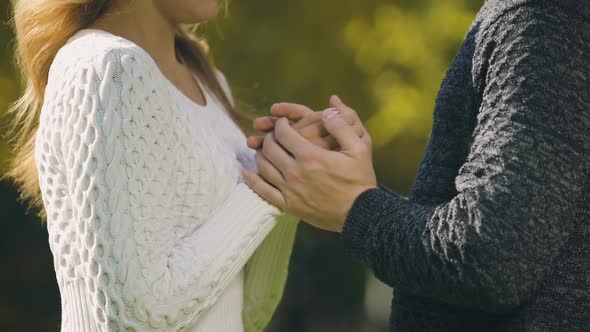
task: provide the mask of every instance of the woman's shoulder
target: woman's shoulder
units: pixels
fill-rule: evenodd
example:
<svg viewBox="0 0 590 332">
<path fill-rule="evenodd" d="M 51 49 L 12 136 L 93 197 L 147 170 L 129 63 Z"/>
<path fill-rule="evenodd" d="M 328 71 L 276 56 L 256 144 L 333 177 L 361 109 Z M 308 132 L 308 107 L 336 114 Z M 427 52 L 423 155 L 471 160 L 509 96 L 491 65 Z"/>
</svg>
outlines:
<svg viewBox="0 0 590 332">
<path fill-rule="evenodd" d="M 93 121 L 103 121 L 99 117 L 89 117 L 98 110 L 108 117 L 123 117 L 136 123 L 156 118 L 161 126 L 175 127 L 178 123 L 173 116 L 180 112 L 172 112 L 177 104 L 153 59 L 141 48 L 129 41 L 106 32 L 94 30 L 82 30 L 67 41 L 57 54 L 52 64 L 45 92 L 42 117 L 46 121 L 58 114 L 85 114 Z"/>
<path fill-rule="evenodd" d="M 157 71 L 157 66 L 144 50 L 135 44 L 123 38 L 100 30 L 86 29 L 78 32 L 68 40 L 62 48 L 58 51 L 50 69 L 48 87 L 53 83 L 85 81 L 85 79 L 77 80 L 77 76 L 92 74 L 96 75 L 95 79 L 102 80 L 108 75 L 116 75 L 116 78 L 121 80 L 140 76 L 142 72 L 152 72 Z M 125 76 L 116 72 L 125 73 Z"/>
</svg>

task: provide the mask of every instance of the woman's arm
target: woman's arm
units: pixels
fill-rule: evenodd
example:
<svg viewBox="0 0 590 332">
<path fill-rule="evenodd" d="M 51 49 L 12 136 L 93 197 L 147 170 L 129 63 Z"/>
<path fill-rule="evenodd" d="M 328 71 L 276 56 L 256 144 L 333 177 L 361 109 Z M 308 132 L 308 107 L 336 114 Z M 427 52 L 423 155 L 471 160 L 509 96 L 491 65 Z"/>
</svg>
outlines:
<svg viewBox="0 0 590 332">
<path fill-rule="evenodd" d="M 264 201 L 244 184 L 240 183 L 226 200 L 201 227 L 188 236 L 179 237 L 174 227 L 174 218 L 180 216 L 183 202 L 176 200 L 175 189 L 182 190 L 177 182 L 185 184 L 187 174 L 176 174 L 174 164 L 178 158 L 190 158 L 181 153 L 190 131 L 178 124 L 185 121 L 181 112 L 165 102 L 167 93 L 157 85 L 156 69 L 146 65 L 143 55 L 127 50 L 113 50 L 103 58 L 96 61 L 91 69 L 79 70 L 83 78 L 58 92 L 57 99 L 73 97 L 61 128 L 55 127 L 72 138 L 61 145 L 71 192 L 74 220 L 80 223 L 75 235 L 82 247 L 87 281 L 96 287 L 90 296 L 93 314 L 104 330 L 112 323 L 120 329 L 131 328 L 138 330 L 177 330 L 196 321 L 204 310 L 214 303 L 220 293 L 244 266 L 252 254 L 275 225 L 279 210 Z M 198 170 L 199 159 L 192 168 Z M 191 183 L 196 189 L 200 183 Z"/>
<path fill-rule="evenodd" d="M 288 276 L 290 259 L 295 239 L 299 218 L 286 214 L 277 219 L 277 224 L 256 251 L 245 267 L 244 309 L 243 314 L 244 328 L 246 332 L 256 332 L 263 331 L 270 322 L 274 313 L 282 298 Z"/>
<path fill-rule="evenodd" d="M 487 66 L 485 87 L 471 150 L 455 181 L 458 193 L 452 200 L 434 207 L 421 206 L 380 189 L 368 190 L 357 199 L 347 219 L 343 236 L 348 247 L 374 270 L 378 277 L 388 284 L 409 293 L 488 311 L 505 311 L 520 305 L 532 295 L 566 241 L 575 221 L 576 204 L 588 179 L 590 160 L 590 101 L 588 92 L 590 73 L 586 55 L 590 51 L 588 42 L 580 40 L 574 30 L 575 24 L 563 21 L 567 15 L 550 15 L 548 11 L 536 9 L 527 12 L 515 10 L 498 19 L 488 30 L 482 41 L 491 53 Z"/>
<path fill-rule="evenodd" d="M 281 300 L 287 279 L 290 260 L 299 219 L 291 215 L 285 214 L 277 219 L 277 224 L 260 245 L 245 266 L 244 295 L 244 303 L 243 318 L 245 331 L 250 332 L 263 331 L 271 320 L 272 316 Z M 235 105 L 230 87 L 223 73 L 218 71 L 217 76 L 223 90 L 233 106 Z M 250 164 L 255 165 L 253 153 L 249 153 Z M 252 165 L 242 165 L 247 168 Z"/>
</svg>

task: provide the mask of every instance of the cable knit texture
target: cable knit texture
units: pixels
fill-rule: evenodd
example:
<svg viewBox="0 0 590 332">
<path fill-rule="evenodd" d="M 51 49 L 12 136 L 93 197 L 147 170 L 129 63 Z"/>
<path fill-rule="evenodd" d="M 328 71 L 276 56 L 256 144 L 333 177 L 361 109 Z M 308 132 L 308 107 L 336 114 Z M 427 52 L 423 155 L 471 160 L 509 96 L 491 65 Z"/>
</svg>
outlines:
<svg viewBox="0 0 590 332">
<path fill-rule="evenodd" d="M 43 198 L 48 217 L 49 239 L 62 298 L 62 331 L 261 331 L 268 323 L 281 297 L 297 223 L 293 217 L 281 217 L 278 209 L 265 202 L 241 181 L 240 172 L 243 167 L 254 168 L 253 153 L 246 146 L 245 137 L 210 91 L 203 88 L 208 105 L 199 106 L 186 97 L 164 77 L 151 57 L 132 42 L 105 32 L 84 29 L 74 36 L 59 52 L 51 68 L 36 143 L 36 158 Z M 220 74 L 220 81 L 229 94 L 224 77 Z"/>
<path fill-rule="evenodd" d="M 368 190 L 357 199 L 347 219 L 343 237 L 348 248 L 371 267 L 379 278 L 396 289 L 391 318 L 391 331 L 589 331 L 590 325 L 590 143 L 590 1 L 575 0 L 488 0 L 481 9 L 443 83 L 437 101 L 430 141 L 408 200 L 384 189 Z"/>
</svg>

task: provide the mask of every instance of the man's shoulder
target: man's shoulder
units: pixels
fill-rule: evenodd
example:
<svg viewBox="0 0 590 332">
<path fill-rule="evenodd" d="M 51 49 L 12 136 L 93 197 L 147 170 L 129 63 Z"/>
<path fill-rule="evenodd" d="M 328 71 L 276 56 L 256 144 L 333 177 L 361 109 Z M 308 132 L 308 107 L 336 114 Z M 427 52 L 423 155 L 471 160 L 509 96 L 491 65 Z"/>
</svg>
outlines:
<svg viewBox="0 0 590 332">
<path fill-rule="evenodd" d="M 478 20 L 482 28 L 487 28 L 504 16 L 512 16 L 518 12 L 529 12 L 533 14 L 558 16 L 559 15 L 572 16 L 590 23 L 590 1 L 570 0 L 486 0 L 478 15 Z"/>
</svg>

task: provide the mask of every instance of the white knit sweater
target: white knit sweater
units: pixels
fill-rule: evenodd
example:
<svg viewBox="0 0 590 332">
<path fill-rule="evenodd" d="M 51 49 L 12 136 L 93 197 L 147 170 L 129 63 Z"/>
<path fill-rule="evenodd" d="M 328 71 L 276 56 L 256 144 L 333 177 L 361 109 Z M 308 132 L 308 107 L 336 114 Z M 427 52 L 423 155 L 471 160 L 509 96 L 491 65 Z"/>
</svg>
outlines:
<svg viewBox="0 0 590 332">
<path fill-rule="evenodd" d="M 277 224 L 279 210 L 265 202 L 240 180 L 241 167 L 254 168 L 252 151 L 247 148 L 244 135 L 230 119 L 212 93 L 203 87 L 207 105 L 199 106 L 184 95 L 166 79 L 150 56 L 142 49 L 128 40 L 97 30 L 83 30 L 70 39 L 59 52 L 51 67 L 36 143 L 36 160 L 45 208 L 51 248 L 62 300 L 62 331 L 259 331 L 264 329 L 281 297 L 296 226 L 294 218 L 284 216 Z M 220 75 L 221 83 L 227 89 L 225 79 Z"/>
</svg>

